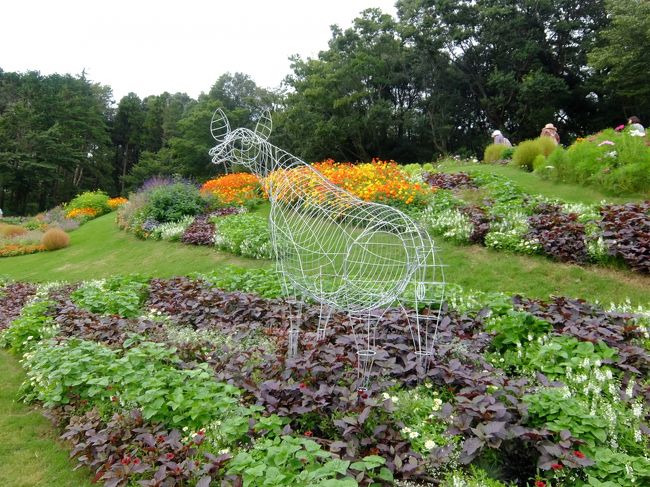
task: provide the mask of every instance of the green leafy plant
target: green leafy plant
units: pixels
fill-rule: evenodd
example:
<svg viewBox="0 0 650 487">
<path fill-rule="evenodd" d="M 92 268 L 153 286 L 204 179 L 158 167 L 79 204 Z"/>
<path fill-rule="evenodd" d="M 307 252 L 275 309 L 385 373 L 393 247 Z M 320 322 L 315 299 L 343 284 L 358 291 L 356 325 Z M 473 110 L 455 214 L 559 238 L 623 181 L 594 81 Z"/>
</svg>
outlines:
<svg viewBox="0 0 650 487">
<path fill-rule="evenodd" d="M 48 300 L 43 300 L 37 299 L 23 307 L 20 314 L 0 336 L 0 345 L 8 348 L 17 353 L 23 353 L 32 348 L 41 340 L 55 336 L 57 328 L 53 319 L 50 315 L 50 308 L 54 303 Z"/>
<path fill-rule="evenodd" d="M 197 430 L 237 406 L 239 394 L 238 389 L 232 386 L 215 382 L 206 363 L 191 369 L 181 369 L 177 367 L 179 360 L 174 350 L 164 344 L 145 342 L 122 353 L 94 342 L 73 339 L 58 344 L 48 341 L 41 342 L 30 352 L 25 355 L 25 364 L 27 379 L 22 388 L 23 397 L 27 402 L 38 401 L 50 408 L 70 403 L 74 400 L 81 400 L 109 411 L 129 407 L 139 407 L 145 419 L 164 423 L 170 426 L 189 427 Z"/>
<path fill-rule="evenodd" d="M 319 444 L 306 438 L 283 436 L 257 441 L 251 450 L 241 452 L 233 458 L 229 464 L 228 475 L 236 474 L 242 477 L 244 486 L 291 486 L 354 487 L 358 485 L 354 478 L 345 478 L 351 465 L 350 461 L 333 458 L 332 454 L 321 449 Z M 384 459 L 380 457 L 368 457 L 368 462 L 355 462 L 357 469 L 376 468 L 384 464 Z"/>
<path fill-rule="evenodd" d="M 517 344 L 521 344 L 535 339 L 540 336 L 544 335 L 552 329 L 552 325 L 546 321 L 538 318 L 526 312 L 516 311 L 510 311 L 504 315 L 491 317 L 485 324 L 485 328 L 489 331 L 496 333 L 491 343 L 491 347 L 497 351 L 504 351 L 508 349 L 516 348 Z"/>
<path fill-rule="evenodd" d="M 216 217 L 212 219 L 216 227 L 214 240 L 217 247 L 223 250 L 247 257 L 262 259 L 272 258 L 273 252 L 267 218 L 254 214 L 239 214 L 222 217 Z"/>
<path fill-rule="evenodd" d="M 132 275 L 124 277 L 113 277 L 106 280 L 94 281 L 89 281 L 85 283 L 72 293 L 73 300 L 80 306 L 93 312 L 103 314 L 114 314 L 124 317 L 134 317 L 139 315 L 143 303 L 147 296 L 148 278 L 140 275 Z"/>
</svg>

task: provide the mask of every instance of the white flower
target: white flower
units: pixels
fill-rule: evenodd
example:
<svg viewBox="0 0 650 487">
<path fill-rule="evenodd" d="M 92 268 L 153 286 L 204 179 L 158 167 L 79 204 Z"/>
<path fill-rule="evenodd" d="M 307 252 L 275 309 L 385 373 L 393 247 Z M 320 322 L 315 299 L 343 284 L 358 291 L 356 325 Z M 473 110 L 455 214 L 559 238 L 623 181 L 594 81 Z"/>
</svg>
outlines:
<svg viewBox="0 0 650 487">
<path fill-rule="evenodd" d="M 419 437 L 420 435 L 419 433 L 415 431 L 411 431 L 408 435 L 410 439 L 414 439 Z"/>
<path fill-rule="evenodd" d="M 433 449 L 436 445 L 434 441 L 432 440 L 427 440 L 424 445 L 427 450 L 429 450 Z"/>
<path fill-rule="evenodd" d="M 218 454 L 221 455 L 230 453 L 230 450 L 226 448 L 227 449 L 222 449 L 218 451 Z"/>
<path fill-rule="evenodd" d="M 382 393 L 382 396 L 384 400 L 388 400 L 390 397 L 391 396 L 387 393 L 386 392 Z"/>
<path fill-rule="evenodd" d="M 397 403 L 399 400 L 400 399 L 396 396 L 391 396 L 391 400 L 393 403 Z"/>
</svg>

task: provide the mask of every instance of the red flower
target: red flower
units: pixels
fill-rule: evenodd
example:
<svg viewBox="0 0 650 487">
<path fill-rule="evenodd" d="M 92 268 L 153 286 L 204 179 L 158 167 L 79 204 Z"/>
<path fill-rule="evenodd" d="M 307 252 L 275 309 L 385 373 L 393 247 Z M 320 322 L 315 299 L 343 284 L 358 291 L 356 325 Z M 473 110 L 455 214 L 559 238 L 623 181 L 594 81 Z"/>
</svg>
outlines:
<svg viewBox="0 0 650 487">
<path fill-rule="evenodd" d="M 174 459 L 175 455 L 172 453 L 167 453 L 166 456 L 167 460 L 170 460 Z"/>
<path fill-rule="evenodd" d="M 165 436 L 161 435 L 159 435 L 156 439 L 157 442 L 160 443 L 164 442 L 166 440 Z"/>
<path fill-rule="evenodd" d="M 313 436 L 313 432 L 309 430 L 305 432 L 304 435 L 308 437 L 312 437 Z"/>
<path fill-rule="evenodd" d="M 202 429 L 200 430 L 199 430 L 197 434 L 201 436 L 203 436 L 207 433 L 204 432 L 206 431 Z"/>
<path fill-rule="evenodd" d="M 142 461 L 138 458 L 136 458 L 133 460 L 133 464 L 135 465 L 139 465 L 141 462 Z"/>
<path fill-rule="evenodd" d="M 559 463 L 555 463 L 551 465 L 551 468 L 554 470 L 559 470 L 563 469 L 563 465 Z"/>
<path fill-rule="evenodd" d="M 574 450 L 574 455 L 579 458 L 581 459 L 585 458 L 585 454 L 578 450 L 576 450 L 575 452 Z"/>
<path fill-rule="evenodd" d="M 546 482 L 539 480 L 537 480 L 534 485 L 536 486 L 534 487 L 546 487 Z"/>
<path fill-rule="evenodd" d="M 303 382 L 302 381 L 299 385 L 300 390 L 301 389 L 304 389 L 308 386 Z"/>
<path fill-rule="evenodd" d="M 127 455 L 126 455 L 121 459 L 121 463 L 124 465 L 129 465 L 131 462 L 131 457 Z"/>
</svg>

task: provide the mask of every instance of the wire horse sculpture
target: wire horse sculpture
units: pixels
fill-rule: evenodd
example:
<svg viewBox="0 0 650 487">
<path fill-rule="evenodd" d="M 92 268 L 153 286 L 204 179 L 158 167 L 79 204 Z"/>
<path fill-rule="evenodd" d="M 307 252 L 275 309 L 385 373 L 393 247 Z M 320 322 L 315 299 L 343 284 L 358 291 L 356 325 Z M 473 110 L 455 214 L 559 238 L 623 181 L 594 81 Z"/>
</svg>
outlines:
<svg viewBox="0 0 650 487">
<path fill-rule="evenodd" d="M 213 115 L 210 128 L 217 145 L 209 151 L 214 163 L 235 163 L 246 167 L 263 181 L 271 204 L 270 223 L 271 239 L 285 295 L 293 297 L 298 304 L 298 311 L 290 320 L 288 355 L 293 356 L 297 354 L 302 312 L 302 297 L 310 298 L 321 306 L 316 339 L 323 339 L 333 310 L 347 312 L 357 347 L 359 377 L 362 388 L 366 388 L 375 356 L 377 324 L 389 308 L 396 306 L 402 310 L 408 321 L 416 356 L 425 369 L 430 361 L 437 332 L 440 308 L 422 313 L 419 306 L 433 302 L 441 303 L 444 290 L 444 272 L 436 257 L 436 249 L 430 235 L 405 213 L 388 205 L 364 201 L 333 183 L 312 166 L 268 142 L 272 129 L 272 119 L 267 111 L 260 117 L 254 131 L 246 128 L 231 129 L 225 113 L 218 108 Z"/>
</svg>

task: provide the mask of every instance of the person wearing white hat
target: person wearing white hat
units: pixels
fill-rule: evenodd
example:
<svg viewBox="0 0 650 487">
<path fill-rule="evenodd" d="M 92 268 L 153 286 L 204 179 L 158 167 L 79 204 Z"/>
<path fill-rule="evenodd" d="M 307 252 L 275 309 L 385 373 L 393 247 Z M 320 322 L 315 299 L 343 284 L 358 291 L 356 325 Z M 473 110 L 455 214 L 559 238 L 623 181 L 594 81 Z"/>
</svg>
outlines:
<svg viewBox="0 0 650 487">
<path fill-rule="evenodd" d="M 556 128 L 552 123 L 549 123 L 545 125 L 540 134 L 540 137 L 548 137 L 552 139 L 556 144 L 559 144 L 560 140 L 560 138 Z"/>
<path fill-rule="evenodd" d="M 512 147 L 512 146 L 511 142 L 498 130 L 496 130 L 492 133 L 491 137 L 493 138 L 493 143 L 496 144 L 503 145 L 507 147 Z"/>
</svg>

